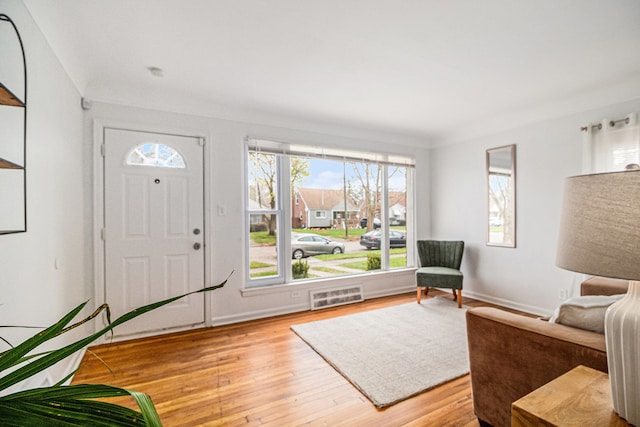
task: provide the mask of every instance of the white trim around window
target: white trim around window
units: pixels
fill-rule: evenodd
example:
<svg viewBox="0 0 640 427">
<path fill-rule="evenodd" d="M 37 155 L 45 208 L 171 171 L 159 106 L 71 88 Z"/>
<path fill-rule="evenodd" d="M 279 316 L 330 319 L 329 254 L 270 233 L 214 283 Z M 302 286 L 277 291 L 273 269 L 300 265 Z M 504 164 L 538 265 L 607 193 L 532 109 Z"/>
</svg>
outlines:
<svg viewBox="0 0 640 427">
<path fill-rule="evenodd" d="M 306 283 L 318 279 L 327 280 L 325 275 L 301 278 L 293 278 L 292 267 L 297 260 L 292 243 L 293 233 L 293 208 L 299 200 L 297 190 L 300 183 L 291 178 L 291 165 L 297 162 L 319 162 L 327 166 L 340 165 L 340 170 L 332 172 L 342 174 L 345 182 L 340 184 L 341 190 L 325 187 L 315 188 L 323 193 L 317 205 L 312 207 L 313 199 L 304 195 L 305 211 L 311 213 L 311 217 L 319 221 L 314 224 L 304 224 L 303 227 L 344 228 L 347 235 L 349 228 L 360 227 L 360 219 L 366 216 L 377 217 L 382 221 L 382 231 L 392 228 L 389 223 L 390 193 L 399 194 L 403 197 L 406 211 L 405 219 L 406 253 L 399 253 L 406 258 L 400 261 L 396 250 L 392 260 L 388 233 L 382 233 L 380 247 L 381 270 L 367 271 L 358 274 L 375 274 L 415 265 L 414 187 L 413 182 L 415 160 L 407 156 L 315 147 L 295 144 L 247 138 L 245 142 L 245 222 L 247 231 L 245 245 L 246 272 L 245 277 L 245 289 L 295 283 Z M 320 224 L 328 218 L 329 210 L 346 210 L 346 206 L 360 206 L 360 214 L 350 223 L 345 221 Z M 357 167 L 375 171 L 377 178 L 374 187 L 364 183 L 369 181 L 358 176 L 362 185 L 359 189 L 353 190 Z M 351 239 L 344 242 L 350 244 L 350 251 L 364 252 L 360 259 L 367 257 L 368 253 L 364 246 L 355 248 L 353 244 L 359 241 Z M 355 274 L 352 268 L 344 268 L 344 274 L 334 272 L 336 278 Z M 317 255 L 312 251 L 321 249 L 304 248 L 304 258 Z M 347 170 L 353 168 L 353 182 L 347 185 Z M 344 239 L 334 238 L 340 249 L 332 248 L 339 253 L 346 250 L 338 244 Z M 398 181 L 394 171 L 401 171 L 403 181 Z M 392 182 L 401 187 L 401 192 L 391 188 Z M 311 231 L 296 229 L 298 234 Z"/>
</svg>

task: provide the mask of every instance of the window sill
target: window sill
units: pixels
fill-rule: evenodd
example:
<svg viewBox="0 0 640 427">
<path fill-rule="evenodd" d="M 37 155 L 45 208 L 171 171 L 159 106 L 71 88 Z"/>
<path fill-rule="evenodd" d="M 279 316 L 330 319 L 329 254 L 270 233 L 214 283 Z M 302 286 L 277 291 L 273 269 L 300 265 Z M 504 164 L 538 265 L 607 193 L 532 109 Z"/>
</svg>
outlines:
<svg viewBox="0 0 640 427">
<path fill-rule="evenodd" d="M 390 277 L 407 274 L 409 272 L 414 273 L 418 267 L 407 267 L 382 272 L 357 274 L 345 276 L 341 276 L 326 278 L 312 279 L 296 282 L 283 284 L 269 285 L 248 288 L 246 287 L 240 290 L 242 297 L 248 297 L 273 294 L 287 292 L 293 290 L 301 290 L 312 289 L 324 286 L 339 286 L 356 282 L 361 282 L 371 278 Z"/>
</svg>

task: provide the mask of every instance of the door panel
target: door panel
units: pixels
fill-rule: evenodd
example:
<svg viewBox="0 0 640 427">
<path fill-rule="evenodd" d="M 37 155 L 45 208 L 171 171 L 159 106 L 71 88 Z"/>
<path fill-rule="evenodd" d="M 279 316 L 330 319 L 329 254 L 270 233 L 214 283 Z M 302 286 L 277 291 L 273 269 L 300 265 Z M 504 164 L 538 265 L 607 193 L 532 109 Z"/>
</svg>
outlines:
<svg viewBox="0 0 640 427">
<path fill-rule="evenodd" d="M 149 203 L 148 199 L 149 191 L 148 177 L 144 176 L 137 176 L 125 175 L 122 191 L 124 194 L 125 200 L 122 206 L 126 215 L 124 224 L 126 228 L 124 235 L 128 239 L 140 238 L 145 239 L 149 239 Z"/>
<path fill-rule="evenodd" d="M 105 294 L 114 318 L 134 308 L 204 287 L 204 281 L 203 218 L 203 149 L 198 138 L 150 133 L 106 128 L 105 133 Z M 204 295 L 198 294 L 177 301 L 116 328 L 115 335 L 125 335 L 204 323 Z M 167 160 L 172 156 L 178 156 L 182 162 Z"/>
</svg>

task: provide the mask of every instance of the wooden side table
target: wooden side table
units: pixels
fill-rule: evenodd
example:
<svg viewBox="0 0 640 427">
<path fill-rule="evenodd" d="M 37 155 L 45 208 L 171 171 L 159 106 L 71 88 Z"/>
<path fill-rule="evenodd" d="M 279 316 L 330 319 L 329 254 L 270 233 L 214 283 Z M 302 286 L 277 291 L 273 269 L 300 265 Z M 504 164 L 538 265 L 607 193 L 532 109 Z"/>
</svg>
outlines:
<svg viewBox="0 0 640 427">
<path fill-rule="evenodd" d="M 617 415 L 612 408 L 612 401 L 608 375 L 599 371 L 583 366 L 579 366 L 523 397 L 512 404 L 512 427 L 544 426 L 617 427 L 626 427 L 631 425 Z"/>
</svg>

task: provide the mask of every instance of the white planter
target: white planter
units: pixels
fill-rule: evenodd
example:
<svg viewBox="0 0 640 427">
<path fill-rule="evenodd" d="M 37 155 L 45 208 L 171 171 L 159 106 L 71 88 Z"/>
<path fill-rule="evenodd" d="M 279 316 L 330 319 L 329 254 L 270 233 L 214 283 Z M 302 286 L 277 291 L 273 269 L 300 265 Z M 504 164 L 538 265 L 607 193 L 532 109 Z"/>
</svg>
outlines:
<svg viewBox="0 0 640 427">
<path fill-rule="evenodd" d="M 608 366 L 613 402 L 614 411 L 633 425 L 640 426 L 640 281 L 631 281 L 627 294 L 623 299 L 610 306 L 605 315 L 605 331 Z"/>
</svg>

